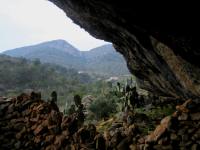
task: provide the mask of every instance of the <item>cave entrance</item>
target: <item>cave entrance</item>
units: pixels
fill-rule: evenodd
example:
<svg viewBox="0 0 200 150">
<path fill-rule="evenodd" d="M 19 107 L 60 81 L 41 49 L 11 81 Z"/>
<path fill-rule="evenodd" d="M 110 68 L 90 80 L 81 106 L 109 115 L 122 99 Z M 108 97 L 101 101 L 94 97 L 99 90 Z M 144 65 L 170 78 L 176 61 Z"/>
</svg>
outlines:
<svg viewBox="0 0 200 150">
<path fill-rule="evenodd" d="M 98 37 L 112 41 L 116 49 L 124 55 L 128 63 L 128 68 L 137 76 L 140 86 L 155 93 L 144 98 L 146 90 L 139 94 L 136 88 L 135 78 L 130 75 L 123 57 L 116 52 L 110 43 L 106 43 L 93 38 L 87 33 L 76 25 L 76 29 L 72 28 L 73 23 L 66 17 L 62 11 L 47 1 L 41 0 L 18 0 L 12 1 L 8 0 L 0 3 L 0 38 L 4 40 L 0 45 L 0 77 L 0 149 L 47 149 L 139 149 L 171 149 L 180 147 L 176 149 L 199 149 L 200 121 L 199 97 L 200 89 L 199 68 L 192 65 L 195 60 L 187 62 L 191 56 L 200 56 L 192 49 L 195 42 L 186 29 L 182 35 L 181 30 L 168 32 L 176 23 L 171 24 L 170 18 L 175 18 L 179 23 L 178 28 L 187 25 L 188 10 L 183 22 L 172 9 L 166 11 L 163 7 L 156 7 L 160 4 L 145 8 L 143 3 L 139 8 L 136 2 L 132 6 L 132 1 L 120 2 L 115 1 L 79 0 L 50 0 L 65 11 L 77 23 Z M 175 106 L 185 99 L 192 96 L 192 99 L 187 100 L 183 105 Z M 166 21 L 170 24 L 167 29 L 163 28 Z M 188 58 L 178 54 L 190 54 Z M 173 46 L 185 49 L 174 50 Z M 158 12 L 162 17 L 156 17 Z M 143 15 L 144 9 L 148 12 Z M 162 11 L 168 14 L 163 16 Z M 160 97 L 164 95 L 173 97 Z M 58 12 L 62 15 L 55 16 Z M 55 11 L 48 8 L 56 8 Z M 23 92 L 31 92 L 25 95 Z M 16 98 L 9 98 L 16 95 Z M 164 18 L 164 22 L 159 20 Z"/>
<path fill-rule="evenodd" d="M 5 96 L 15 96 L 23 92 L 37 91 L 41 91 L 46 100 L 50 97 L 50 93 L 54 90 L 58 92 L 59 99 L 58 103 L 62 110 L 65 108 L 67 99 L 73 99 L 73 95 L 77 93 L 84 97 L 94 97 L 100 93 L 106 93 L 110 87 L 110 82 L 115 84 L 119 81 L 127 82 L 126 79 L 131 77 L 125 61 L 121 54 L 117 53 L 110 43 L 94 38 L 85 31 L 71 21 L 62 10 L 49 1 L 39 0 L 36 1 L 32 0 L 18 0 L 14 1 L 0 1 L 0 28 L 1 36 L 0 51 L 1 52 L 0 59 L 0 67 L 2 71 L 0 71 L 0 88 L 1 90 L 0 95 Z"/>
</svg>

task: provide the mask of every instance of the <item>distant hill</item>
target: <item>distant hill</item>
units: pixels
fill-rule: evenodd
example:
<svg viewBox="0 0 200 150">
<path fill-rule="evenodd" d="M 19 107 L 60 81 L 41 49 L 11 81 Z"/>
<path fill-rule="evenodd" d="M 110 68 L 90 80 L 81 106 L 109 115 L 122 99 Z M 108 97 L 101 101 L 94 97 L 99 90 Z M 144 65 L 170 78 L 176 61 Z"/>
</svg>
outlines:
<svg viewBox="0 0 200 150">
<path fill-rule="evenodd" d="M 73 68 L 80 71 L 91 73 L 95 73 L 105 75 L 109 75 L 114 76 L 130 74 L 127 68 L 126 63 L 122 55 L 115 51 L 115 50 L 111 44 L 106 45 L 95 48 L 89 51 L 80 51 L 71 45 L 67 42 L 63 40 L 55 40 L 53 41 L 46 42 L 36 45 L 23 47 L 5 51 L 6 52 L 2 53 L 13 57 L 23 57 L 31 60 L 40 59 L 41 62 L 45 63 L 49 63 L 56 64 L 62 66 L 66 68 Z"/>
<path fill-rule="evenodd" d="M 56 40 L 54 41 L 46 42 L 39 44 L 36 45 L 23 47 L 5 51 L 6 52 L 2 53 L 13 57 L 23 57 L 27 59 L 34 60 L 38 58 L 42 62 L 46 63 L 50 63 L 57 64 L 63 66 L 67 68 L 71 68 L 80 69 L 83 67 L 82 62 L 84 60 L 82 60 L 80 51 L 65 41 L 63 40 Z"/>
<path fill-rule="evenodd" d="M 101 46 L 93 49 L 89 51 L 83 52 L 82 52 L 86 60 L 86 65 L 85 69 L 89 72 L 96 72 L 100 74 L 103 73 L 107 73 L 111 75 L 124 75 L 129 74 L 128 67 L 127 69 L 126 63 L 122 55 L 115 50 L 111 44 L 109 44 L 107 45 Z"/>
</svg>

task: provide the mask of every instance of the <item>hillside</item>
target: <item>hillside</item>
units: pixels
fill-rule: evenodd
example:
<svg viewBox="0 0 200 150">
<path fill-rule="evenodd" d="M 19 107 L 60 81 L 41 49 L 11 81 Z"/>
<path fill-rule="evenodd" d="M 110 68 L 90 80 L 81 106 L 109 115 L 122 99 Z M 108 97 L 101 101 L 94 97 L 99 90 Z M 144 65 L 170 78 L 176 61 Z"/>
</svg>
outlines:
<svg viewBox="0 0 200 150">
<path fill-rule="evenodd" d="M 63 40 L 55 40 L 53 41 L 45 42 L 40 44 L 19 48 L 14 49 L 5 51 L 4 54 L 14 57 L 23 57 L 31 60 L 40 59 L 41 62 L 45 63 L 49 63 L 56 64 L 62 66 L 66 68 L 73 68 L 80 71 L 105 75 L 114 76 L 124 75 L 129 74 L 124 58 L 118 53 L 114 49 L 111 44 L 106 45 L 95 48 L 89 51 L 80 51 L 65 41 Z"/>
<path fill-rule="evenodd" d="M 33 61 L 29 61 L 25 59 L 19 58 L 14 58 L 4 55 L 0 55 L 0 96 L 12 96 L 23 92 L 30 91 L 34 90 L 42 92 L 45 99 L 49 98 L 51 92 L 55 90 L 57 91 L 60 99 L 59 103 L 63 105 L 66 101 L 70 100 L 73 96 L 75 92 L 82 94 L 86 94 L 89 92 L 91 92 L 89 88 L 91 83 L 95 82 L 93 78 L 86 74 L 79 74 L 76 70 L 72 69 L 68 69 L 56 65 L 48 64 L 41 64 L 39 60 Z"/>
</svg>

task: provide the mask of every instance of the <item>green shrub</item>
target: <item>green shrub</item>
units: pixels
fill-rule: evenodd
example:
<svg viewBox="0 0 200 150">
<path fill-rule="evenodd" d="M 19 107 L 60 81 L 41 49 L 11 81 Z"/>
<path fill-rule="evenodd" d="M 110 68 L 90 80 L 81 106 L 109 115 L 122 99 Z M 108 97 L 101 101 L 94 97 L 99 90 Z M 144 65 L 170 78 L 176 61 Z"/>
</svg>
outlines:
<svg viewBox="0 0 200 150">
<path fill-rule="evenodd" d="M 115 99 L 113 99 L 109 97 L 109 98 L 105 96 L 102 95 L 100 96 L 90 105 L 89 110 L 94 113 L 94 114 L 96 118 L 96 119 L 100 119 L 108 117 L 113 113 L 115 113 L 117 110 L 117 105 Z"/>
</svg>

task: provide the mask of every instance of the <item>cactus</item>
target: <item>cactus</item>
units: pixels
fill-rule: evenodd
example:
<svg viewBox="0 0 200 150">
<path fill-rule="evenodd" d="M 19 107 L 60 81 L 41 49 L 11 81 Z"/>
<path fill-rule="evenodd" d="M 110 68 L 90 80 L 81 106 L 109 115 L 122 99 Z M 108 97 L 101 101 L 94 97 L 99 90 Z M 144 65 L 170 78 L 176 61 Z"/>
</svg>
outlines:
<svg viewBox="0 0 200 150">
<path fill-rule="evenodd" d="M 75 110 L 76 114 L 76 117 L 78 122 L 78 126 L 81 127 L 83 125 L 85 118 L 84 112 L 82 111 L 84 111 L 84 107 L 82 103 L 81 102 L 81 97 L 77 94 L 78 95 L 74 95 L 74 102 L 77 108 L 76 112 Z"/>
<path fill-rule="evenodd" d="M 51 94 L 51 101 L 55 103 L 57 102 L 57 95 L 56 91 L 53 91 Z"/>
<path fill-rule="evenodd" d="M 118 81 L 117 84 L 119 93 L 121 90 L 121 85 Z"/>
<path fill-rule="evenodd" d="M 74 98 L 74 102 L 77 107 L 79 107 L 80 104 L 81 106 L 81 97 L 79 95 L 75 95 Z"/>
<path fill-rule="evenodd" d="M 76 109 L 75 111 L 75 105 L 71 105 L 71 106 L 68 111 L 68 115 L 69 113 L 70 115 L 75 113 Z"/>
</svg>

